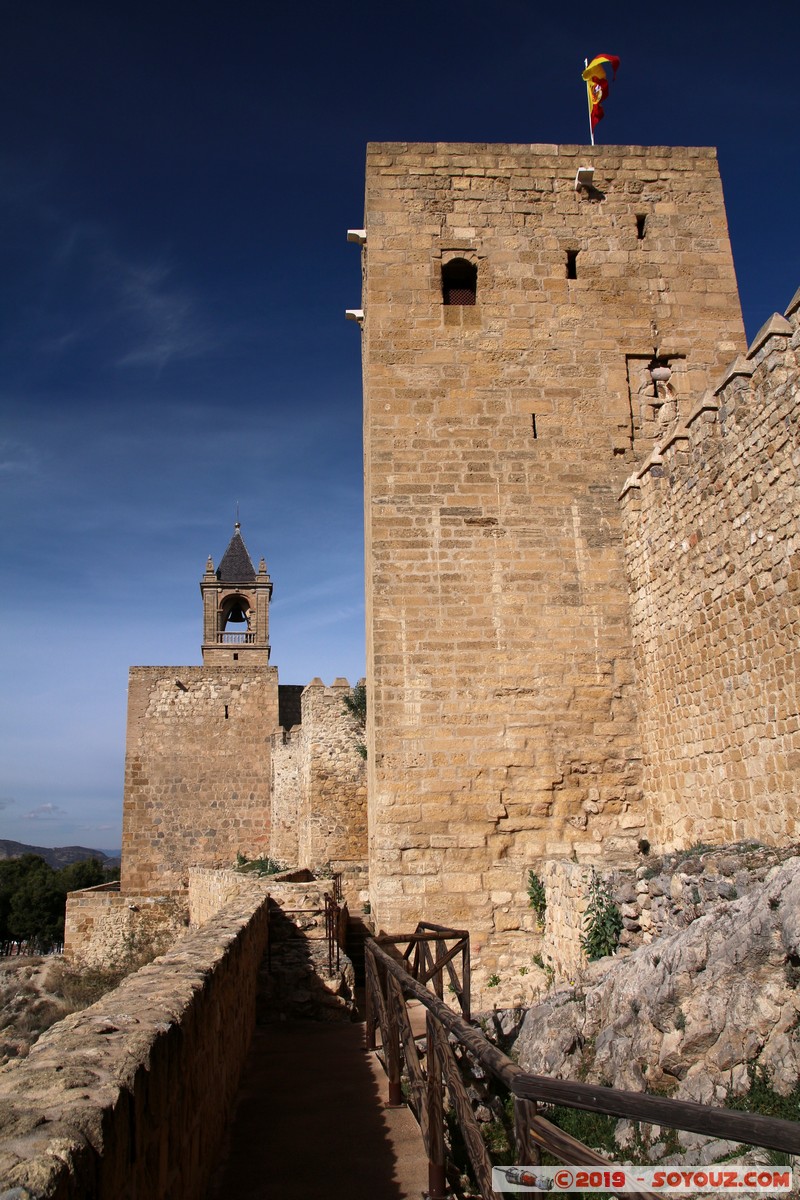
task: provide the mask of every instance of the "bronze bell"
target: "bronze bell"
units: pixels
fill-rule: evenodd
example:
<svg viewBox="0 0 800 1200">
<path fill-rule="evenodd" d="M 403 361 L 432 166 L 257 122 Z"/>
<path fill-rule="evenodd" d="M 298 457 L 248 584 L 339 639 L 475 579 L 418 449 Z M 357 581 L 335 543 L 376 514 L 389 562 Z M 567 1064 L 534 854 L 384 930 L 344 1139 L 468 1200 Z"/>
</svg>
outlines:
<svg viewBox="0 0 800 1200">
<path fill-rule="evenodd" d="M 241 602 L 235 602 L 228 611 L 226 621 L 228 623 L 246 623 L 247 619 L 247 610 Z"/>
</svg>

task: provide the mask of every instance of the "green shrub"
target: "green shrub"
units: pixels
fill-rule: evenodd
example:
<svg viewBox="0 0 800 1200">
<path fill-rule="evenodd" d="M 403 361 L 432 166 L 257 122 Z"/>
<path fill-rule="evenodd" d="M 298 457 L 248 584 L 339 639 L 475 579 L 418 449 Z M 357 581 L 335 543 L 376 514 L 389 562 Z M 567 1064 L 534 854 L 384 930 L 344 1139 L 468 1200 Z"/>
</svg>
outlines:
<svg viewBox="0 0 800 1200">
<path fill-rule="evenodd" d="M 242 873 L 250 873 L 260 877 L 276 874 L 286 870 L 285 864 L 266 856 L 251 861 L 244 855 L 237 853 L 236 870 Z"/>
<path fill-rule="evenodd" d="M 585 915 L 585 926 L 580 938 L 581 946 L 589 961 L 594 961 L 614 952 L 619 942 L 619 937 L 622 930 L 622 917 L 619 909 L 612 896 L 608 885 L 593 871 L 589 892 L 589 902 Z"/>
<path fill-rule="evenodd" d="M 529 899 L 529 903 L 535 912 L 540 923 L 544 922 L 547 904 L 545 888 L 541 879 L 537 876 L 533 870 L 530 870 L 528 874 L 528 881 L 527 892 Z"/>
</svg>

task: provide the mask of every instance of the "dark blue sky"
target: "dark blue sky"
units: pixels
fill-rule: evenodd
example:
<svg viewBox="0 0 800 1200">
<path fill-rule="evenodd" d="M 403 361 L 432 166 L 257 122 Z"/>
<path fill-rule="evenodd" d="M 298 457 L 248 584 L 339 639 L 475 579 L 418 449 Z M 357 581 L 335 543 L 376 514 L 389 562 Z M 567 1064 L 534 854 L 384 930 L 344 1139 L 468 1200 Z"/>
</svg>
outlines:
<svg viewBox="0 0 800 1200">
<path fill-rule="evenodd" d="M 200 579 L 207 555 L 222 556 L 240 502 L 243 533 L 254 560 L 264 553 L 274 581 L 271 646 L 284 683 L 364 672 L 359 333 L 343 312 L 360 302 L 360 257 L 344 233 L 363 222 L 363 156 L 367 140 L 585 142 L 588 129 L 581 72 L 583 56 L 616 53 L 623 62 L 597 135 L 599 142 L 718 145 L 738 277 L 749 335 L 800 286 L 798 244 L 797 50 L 800 18 L 794 5 L 543 5 L 517 0 L 345 5 L 103 0 L 4 0 L 0 5 L 0 364 L 3 608 L 1 835 L 39 844 L 119 844 L 127 665 L 199 663 Z"/>
</svg>

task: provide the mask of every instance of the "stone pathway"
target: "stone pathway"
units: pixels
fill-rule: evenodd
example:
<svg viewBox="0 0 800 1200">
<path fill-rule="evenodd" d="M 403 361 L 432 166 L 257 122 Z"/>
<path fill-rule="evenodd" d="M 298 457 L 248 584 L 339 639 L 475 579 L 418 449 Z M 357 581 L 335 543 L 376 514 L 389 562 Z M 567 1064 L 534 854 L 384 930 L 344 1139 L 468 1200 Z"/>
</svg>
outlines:
<svg viewBox="0 0 800 1200">
<path fill-rule="evenodd" d="M 375 1055 L 364 1049 L 364 1024 L 287 1021 L 257 1027 L 240 1089 L 234 1120 L 227 1139 L 226 1156 L 214 1176 L 205 1200 L 263 1200 L 268 1195 L 287 1200 L 339 1200 L 419 1200 L 427 1188 L 427 1161 L 418 1127 L 408 1108 L 386 1108 L 387 1088 L 385 1074 Z"/>
</svg>

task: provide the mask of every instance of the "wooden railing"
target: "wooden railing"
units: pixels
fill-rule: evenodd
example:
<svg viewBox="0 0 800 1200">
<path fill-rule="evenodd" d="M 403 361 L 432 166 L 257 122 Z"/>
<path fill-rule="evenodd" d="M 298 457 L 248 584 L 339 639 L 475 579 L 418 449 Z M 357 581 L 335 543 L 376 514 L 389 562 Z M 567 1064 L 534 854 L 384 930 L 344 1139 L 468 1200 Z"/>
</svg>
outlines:
<svg viewBox="0 0 800 1200">
<path fill-rule="evenodd" d="M 445 1088 L 463 1139 L 475 1180 L 484 1200 L 501 1200 L 492 1189 L 492 1164 L 453 1048 L 454 1044 L 513 1097 L 515 1156 L 519 1164 L 537 1164 L 541 1148 L 558 1161 L 572 1165 L 606 1165 L 605 1157 L 562 1131 L 537 1112 L 537 1103 L 555 1104 L 698 1133 L 800 1155 L 800 1123 L 567 1080 L 552 1079 L 524 1072 L 461 1015 L 469 1012 L 469 934 L 421 923 L 414 934 L 366 940 L 366 1046 L 375 1050 L 378 1029 L 388 1077 L 389 1105 L 401 1105 L 403 1064 L 408 1077 L 408 1103 L 419 1122 L 428 1159 L 430 1200 L 446 1200 L 448 1175 L 454 1175 L 445 1153 Z M 420 1049 L 421 1031 L 414 1032 L 408 1002 L 416 1001 L 425 1008 L 424 1046 Z M 460 1014 L 443 1001 L 444 971 L 450 974 L 451 991 L 459 1000 Z M 453 980 L 450 968 L 460 953 L 463 972 Z M 447 940 L 459 943 L 458 949 L 446 949 Z"/>
</svg>

